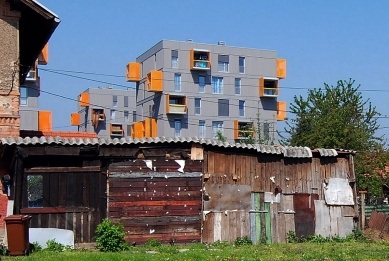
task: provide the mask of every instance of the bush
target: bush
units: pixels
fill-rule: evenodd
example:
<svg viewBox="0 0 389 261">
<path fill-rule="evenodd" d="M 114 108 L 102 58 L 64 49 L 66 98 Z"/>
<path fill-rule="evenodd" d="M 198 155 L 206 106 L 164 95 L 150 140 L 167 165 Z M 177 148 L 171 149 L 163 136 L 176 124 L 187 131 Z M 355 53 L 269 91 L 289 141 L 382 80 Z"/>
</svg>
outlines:
<svg viewBox="0 0 389 261">
<path fill-rule="evenodd" d="M 55 239 L 51 239 L 46 242 L 46 246 L 45 250 L 50 251 L 56 252 L 60 252 L 64 250 L 65 246 L 62 244 L 55 241 Z"/>
<path fill-rule="evenodd" d="M 96 248 L 103 252 L 116 252 L 125 250 L 129 248 L 129 246 L 124 238 L 126 233 L 125 233 L 123 225 L 121 223 L 115 224 L 111 221 L 105 218 L 97 227 L 96 232 L 95 230 L 96 235 L 94 238 L 96 241 Z"/>
<path fill-rule="evenodd" d="M 161 242 L 156 239 L 149 239 L 149 240 L 145 242 L 143 246 L 147 248 L 154 247 L 159 247 L 163 244 Z"/>
<path fill-rule="evenodd" d="M 253 244 L 251 239 L 247 236 L 243 237 L 244 238 L 239 237 L 237 238 L 234 243 L 236 246 L 240 246 L 251 245 Z"/>
</svg>

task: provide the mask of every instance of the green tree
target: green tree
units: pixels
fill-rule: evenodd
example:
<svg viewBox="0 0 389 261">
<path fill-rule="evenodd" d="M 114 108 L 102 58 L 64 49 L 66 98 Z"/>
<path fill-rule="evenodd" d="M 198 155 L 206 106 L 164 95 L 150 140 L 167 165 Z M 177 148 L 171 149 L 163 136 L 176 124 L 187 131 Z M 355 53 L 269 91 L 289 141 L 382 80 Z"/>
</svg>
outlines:
<svg viewBox="0 0 389 261">
<path fill-rule="evenodd" d="M 227 140 L 228 139 L 224 136 L 223 135 L 221 131 L 219 129 L 216 133 L 216 139 L 222 142 L 226 142 Z"/>
<path fill-rule="evenodd" d="M 378 170 L 383 168 L 388 161 L 387 153 L 383 153 L 385 145 L 383 137 L 375 136 L 379 126 L 377 121 L 380 114 L 367 98 L 366 101 L 359 90 L 360 85 L 355 86 L 355 81 L 351 79 L 349 80 L 339 80 L 335 86 L 329 85 L 325 83 L 323 89 L 312 89 L 308 91 L 308 95 L 306 99 L 301 96 L 295 96 L 290 108 L 291 113 L 296 117 L 287 121 L 287 126 L 285 129 L 286 135 L 282 136 L 282 145 L 299 146 L 307 146 L 311 148 L 338 148 L 357 151 L 355 158 L 355 170 L 357 178 L 357 185 L 359 189 L 368 189 L 370 193 L 377 195 L 381 192 L 384 180 Z"/>
</svg>

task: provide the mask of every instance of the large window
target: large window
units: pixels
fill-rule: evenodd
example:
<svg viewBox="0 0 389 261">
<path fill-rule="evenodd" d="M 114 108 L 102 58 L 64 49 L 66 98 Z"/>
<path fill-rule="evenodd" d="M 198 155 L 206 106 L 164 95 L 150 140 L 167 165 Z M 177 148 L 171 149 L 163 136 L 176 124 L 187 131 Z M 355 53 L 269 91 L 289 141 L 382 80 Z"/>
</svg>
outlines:
<svg viewBox="0 0 389 261">
<path fill-rule="evenodd" d="M 174 123 L 175 133 L 175 137 L 180 137 L 181 135 L 181 120 L 179 119 L 175 119 Z"/>
<path fill-rule="evenodd" d="M 201 113 L 201 98 L 195 98 L 195 113 L 196 115 L 200 115 Z"/>
<path fill-rule="evenodd" d="M 212 77 L 212 93 L 215 94 L 223 94 L 223 78 L 221 77 Z"/>
<path fill-rule="evenodd" d="M 229 56 L 227 55 L 218 55 L 218 71 L 221 72 L 229 72 Z"/>
<path fill-rule="evenodd" d="M 212 132 L 213 138 L 217 138 L 217 134 L 219 131 L 222 135 L 223 133 L 223 122 L 221 121 L 213 121 L 212 124 Z"/>
<path fill-rule="evenodd" d="M 199 75 L 199 93 L 204 93 L 205 91 L 205 76 L 203 75 Z"/>
<path fill-rule="evenodd" d="M 181 91 L 181 74 L 176 74 L 178 73 L 174 74 L 174 83 L 175 91 Z"/>
<path fill-rule="evenodd" d="M 239 78 L 235 78 L 235 93 L 236 95 L 240 95 L 241 93 L 241 79 Z"/>
<path fill-rule="evenodd" d="M 20 87 L 20 105 L 23 106 L 27 105 L 28 93 L 28 89 L 25 87 Z"/>
<path fill-rule="evenodd" d="M 199 137 L 201 138 L 205 138 L 206 134 L 206 129 L 205 122 L 204 120 L 200 120 L 199 123 Z"/>
<path fill-rule="evenodd" d="M 227 99 L 219 99 L 218 102 L 218 116 L 229 116 L 229 100 Z"/>
<path fill-rule="evenodd" d="M 43 176 L 41 175 L 30 175 L 28 176 L 27 177 L 27 187 L 28 207 L 30 208 L 34 208 L 43 207 Z"/>
<path fill-rule="evenodd" d="M 124 111 L 124 120 L 125 122 L 129 122 L 129 112 L 128 111 Z"/>
<path fill-rule="evenodd" d="M 111 110 L 110 113 L 110 119 L 111 121 L 115 120 L 115 115 L 116 111 L 115 110 Z"/>
<path fill-rule="evenodd" d="M 239 100 L 239 115 L 240 117 L 244 117 L 245 115 L 245 101 Z"/>
<path fill-rule="evenodd" d="M 239 73 L 245 73 L 245 58 L 243 57 L 239 57 Z"/>
<path fill-rule="evenodd" d="M 174 68 L 178 68 L 178 51 L 176 50 L 172 50 L 171 55 L 171 67 Z"/>
</svg>

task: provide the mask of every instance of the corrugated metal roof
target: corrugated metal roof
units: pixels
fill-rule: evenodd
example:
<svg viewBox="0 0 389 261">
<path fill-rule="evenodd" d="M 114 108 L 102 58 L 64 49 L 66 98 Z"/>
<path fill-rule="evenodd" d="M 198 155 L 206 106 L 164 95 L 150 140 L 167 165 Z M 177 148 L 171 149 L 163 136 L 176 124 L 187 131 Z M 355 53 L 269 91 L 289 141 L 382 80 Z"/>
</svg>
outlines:
<svg viewBox="0 0 389 261">
<path fill-rule="evenodd" d="M 6 145 L 33 145 L 40 144 L 75 145 L 73 146 L 82 145 L 116 146 L 131 144 L 147 144 L 170 143 L 197 143 L 216 147 L 227 148 L 239 148 L 251 150 L 255 150 L 258 152 L 268 154 L 274 154 L 283 155 L 284 157 L 305 158 L 312 158 L 312 152 L 310 148 L 306 147 L 288 147 L 272 145 L 248 144 L 238 143 L 222 142 L 218 140 L 210 139 L 200 139 L 196 137 L 190 138 L 180 137 L 170 138 L 166 137 L 146 138 L 135 139 L 127 137 L 123 138 L 70 138 L 57 136 L 55 137 L 50 136 L 48 137 L 43 136 L 41 137 L 32 137 L 2 138 L 1 140 L 1 144 Z M 331 157 L 335 157 L 338 155 L 336 150 L 332 149 L 317 149 L 321 156 Z"/>
</svg>

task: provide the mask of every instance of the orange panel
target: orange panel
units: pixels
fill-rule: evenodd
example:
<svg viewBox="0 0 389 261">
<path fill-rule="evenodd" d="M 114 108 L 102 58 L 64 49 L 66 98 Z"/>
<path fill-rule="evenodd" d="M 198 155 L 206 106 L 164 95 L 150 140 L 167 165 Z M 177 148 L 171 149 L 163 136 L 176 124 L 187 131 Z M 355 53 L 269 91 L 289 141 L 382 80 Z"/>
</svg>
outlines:
<svg viewBox="0 0 389 261">
<path fill-rule="evenodd" d="M 48 61 L 48 43 L 46 43 L 46 44 L 42 50 L 41 51 L 41 52 L 38 57 L 38 64 L 43 65 L 47 65 Z"/>
<path fill-rule="evenodd" d="M 52 112 L 50 111 L 38 111 L 38 131 L 52 131 Z"/>
<path fill-rule="evenodd" d="M 89 105 L 89 93 L 84 92 L 80 94 L 79 97 L 79 106 L 88 107 Z"/>
<path fill-rule="evenodd" d="M 144 122 L 144 137 L 148 138 L 151 137 L 151 123 L 150 118 L 146 118 Z"/>
<path fill-rule="evenodd" d="M 264 79 L 262 76 L 259 80 L 259 96 L 262 97 L 264 96 Z"/>
<path fill-rule="evenodd" d="M 194 51 L 192 48 L 190 51 L 190 70 L 192 70 L 194 66 Z"/>
<path fill-rule="evenodd" d="M 152 69 L 148 75 L 147 74 L 146 81 L 146 89 L 147 91 L 158 92 L 162 92 L 163 90 L 163 75 L 162 71 L 153 70 Z"/>
<path fill-rule="evenodd" d="M 170 101 L 170 95 L 169 94 L 165 94 L 166 98 L 166 114 L 169 114 L 170 112 L 170 105 L 169 107 Z"/>
<path fill-rule="evenodd" d="M 280 78 L 286 78 L 286 60 L 284 59 L 278 59 L 276 60 L 277 62 L 277 77 Z"/>
<path fill-rule="evenodd" d="M 135 122 L 134 125 L 134 138 L 140 138 L 144 137 L 144 122 Z"/>
<path fill-rule="evenodd" d="M 136 82 L 140 81 L 140 63 L 135 62 L 131 62 L 127 64 L 126 69 L 126 81 L 129 82 Z"/>
<path fill-rule="evenodd" d="M 238 122 L 239 124 L 238 120 L 234 120 L 234 139 L 238 139 L 239 138 L 238 131 L 238 127 L 239 129 Z"/>
<path fill-rule="evenodd" d="M 71 125 L 74 126 L 79 126 L 80 124 L 80 114 L 78 113 L 72 113 L 71 116 Z"/>
<path fill-rule="evenodd" d="M 155 138 L 157 135 L 157 120 L 155 118 L 151 118 L 151 137 Z"/>
<path fill-rule="evenodd" d="M 280 121 L 284 121 L 286 118 L 286 102 L 280 101 L 281 102 L 277 102 L 277 120 Z"/>
</svg>

